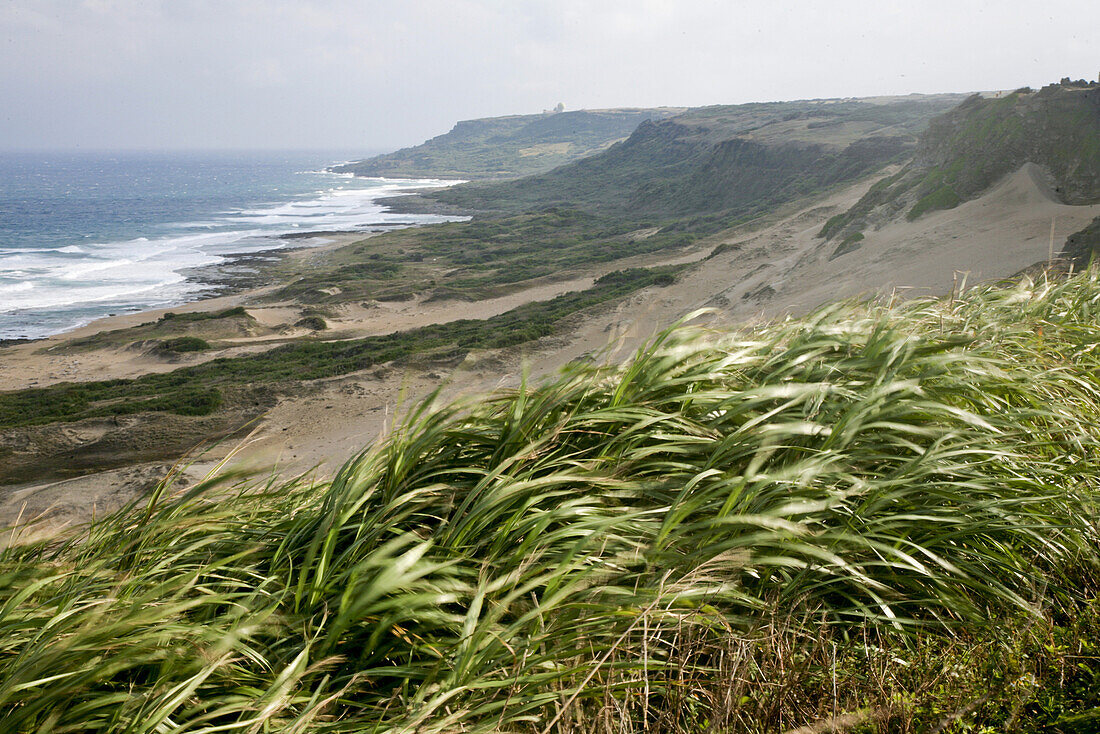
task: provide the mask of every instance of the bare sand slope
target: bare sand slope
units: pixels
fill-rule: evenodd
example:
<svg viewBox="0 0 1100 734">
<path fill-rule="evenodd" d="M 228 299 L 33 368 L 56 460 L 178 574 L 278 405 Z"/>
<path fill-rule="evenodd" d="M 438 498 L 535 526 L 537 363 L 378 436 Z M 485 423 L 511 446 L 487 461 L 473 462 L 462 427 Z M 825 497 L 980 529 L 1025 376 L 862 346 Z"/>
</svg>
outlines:
<svg viewBox="0 0 1100 734">
<path fill-rule="evenodd" d="M 1047 258 L 1051 247 L 1050 232 L 1054 222 L 1053 252 L 1058 253 L 1069 235 L 1083 228 L 1100 213 L 1100 206 L 1068 206 L 1054 200 L 1042 181 L 1041 173 L 1029 163 L 981 198 L 952 209 L 928 214 L 914 222 L 900 221 L 867 233 L 861 249 L 829 260 L 837 245 L 816 236 L 829 217 L 853 205 L 870 185 L 869 181 L 838 192 L 790 213 L 767 227 L 718 239 L 719 253 L 701 262 L 669 288 L 651 288 L 578 324 L 568 337 L 528 352 L 528 361 L 533 373 L 548 373 L 572 359 L 611 348 L 621 355 L 641 345 L 658 330 L 698 308 L 714 308 L 718 320 L 728 325 L 747 324 L 788 314 L 801 314 L 830 301 L 895 293 L 900 297 L 948 294 L 965 279 L 969 285 L 1009 277 Z"/>
<path fill-rule="evenodd" d="M 667 292 L 651 291 L 645 304 L 636 303 L 625 316 L 645 318 L 645 308 L 665 316 L 669 311 L 680 314 L 705 305 L 718 308 L 727 322 L 744 323 L 790 313 L 799 314 L 832 300 L 896 292 L 902 296 L 946 294 L 964 278 L 971 284 L 1005 278 L 1048 258 L 1052 221 L 1054 225 L 1053 251 L 1057 255 L 1067 238 L 1100 214 L 1100 206 L 1068 206 L 1055 201 L 1042 182 L 1040 172 L 1029 163 L 982 197 L 952 209 L 928 214 L 913 222 L 895 221 L 877 230 L 868 230 L 860 248 L 830 260 L 838 243 L 816 237 L 827 218 L 853 204 L 861 190 L 857 186 L 803 210 L 763 230 L 725 240 L 726 251 L 701 264 Z"/>
<path fill-rule="evenodd" d="M 897 292 L 938 295 L 950 292 L 955 282 L 977 283 L 1005 278 L 1049 257 L 1051 250 L 1051 233 L 1053 224 L 1053 253 L 1057 255 L 1069 235 L 1081 229 L 1100 213 L 1100 206 L 1069 206 L 1056 201 L 1047 190 L 1039 171 L 1031 164 L 1027 164 L 982 197 L 949 210 L 930 213 L 913 222 L 897 221 L 877 230 L 868 230 L 859 250 L 828 260 L 837 243 L 807 240 L 804 235 L 796 239 L 803 254 L 794 266 L 776 274 L 768 284 L 777 292 L 764 303 L 766 315 L 803 311 L 829 300 L 863 294 Z"/>
<path fill-rule="evenodd" d="M 233 461 L 233 466 L 267 471 L 330 473 L 392 426 L 401 413 L 442 385 L 443 400 L 519 384 L 524 371 L 533 379 L 554 373 L 569 361 L 594 353 L 621 357 L 649 339 L 658 330 L 699 307 L 712 307 L 721 321 L 738 325 L 806 311 L 831 300 L 879 294 L 938 295 L 949 293 L 963 272 L 969 283 L 1005 278 L 1048 257 L 1052 218 L 1055 226 L 1054 252 L 1059 252 L 1066 238 L 1100 214 L 1100 206 L 1065 206 L 1048 195 L 1035 168 L 1026 166 L 984 196 L 951 210 L 928 214 L 914 222 L 897 221 L 867 233 L 860 249 L 830 260 L 837 244 L 816 237 L 827 218 L 853 205 L 873 182 L 868 180 L 773 218 L 772 223 L 754 230 L 733 231 L 710 242 L 719 253 L 701 261 L 669 288 L 652 288 L 575 321 L 568 333 L 533 345 L 490 353 L 473 353 L 458 365 L 417 365 L 396 369 L 378 369 L 314 383 L 312 393 L 285 400 L 270 411 Z M 149 475 L 147 467 L 134 467 L 48 485 L 23 487 L 0 504 L 0 517 L 20 510 L 46 514 L 53 523 L 69 523 L 112 505 L 137 492 Z M 346 310 L 334 323 L 346 335 L 380 333 L 458 318 L 485 318 L 527 301 L 548 298 L 566 290 L 586 287 L 590 280 L 582 279 L 551 284 L 481 303 L 412 303 Z M 194 465 L 191 475 L 199 475 L 232 447 L 228 445 Z M 274 320 L 286 317 L 273 311 L 267 316 Z"/>
</svg>

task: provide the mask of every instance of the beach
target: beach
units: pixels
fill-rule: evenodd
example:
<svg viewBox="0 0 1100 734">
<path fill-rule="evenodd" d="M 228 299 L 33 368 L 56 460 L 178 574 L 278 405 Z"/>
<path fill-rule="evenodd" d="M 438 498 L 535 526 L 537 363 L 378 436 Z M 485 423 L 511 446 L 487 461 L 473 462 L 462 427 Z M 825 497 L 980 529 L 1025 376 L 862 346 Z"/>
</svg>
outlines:
<svg viewBox="0 0 1100 734">
<path fill-rule="evenodd" d="M 0 489 L 0 521 L 40 516 L 55 528 L 113 509 L 145 492 L 175 466 L 182 483 L 194 482 L 227 460 L 236 471 L 329 474 L 387 432 L 413 405 L 437 389 L 442 400 L 520 385 L 523 375 L 535 380 L 576 359 L 620 357 L 642 344 L 663 326 L 702 307 L 711 309 L 707 318 L 751 328 L 752 323 L 807 311 L 823 302 L 853 296 L 907 297 L 948 294 L 966 277 L 970 284 L 1007 277 L 1046 258 L 1051 218 L 1057 222 L 1059 241 L 1100 212 L 1100 207 L 1072 207 L 1053 202 L 1026 168 L 980 199 L 912 224 L 895 225 L 873 235 L 857 259 L 830 260 L 831 245 L 816 237 L 825 219 L 855 202 L 873 181 L 868 180 L 815 200 L 784 208 L 766 219 L 701 242 L 686 252 L 639 257 L 529 282 L 506 294 L 475 300 L 449 300 L 418 296 L 405 300 L 352 300 L 328 309 L 323 333 L 298 325 L 311 306 L 297 300 L 273 298 L 278 282 L 173 309 L 212 314 L 240 307 L 246 310 L 254 334 L 220 338 L 218 350 L 165 356 L 145 346 L 121 343 L 74 351 L 72 343 L 115 333 L 125 335 L 163 318 L 168 309 L 114 316 L 44 340 L 0 346 L 0 391 L 44 386 L 66 381 L 128 379 L 227 357 L 263 352 L 281 344 L 356 339 L 467 319 L 484 319 L 567 292 L 587 289 L 602 274 L 623 267 L 697 263 L 669 287 L 647 289 L 574 318 L 556 335 L 516 347 L 472 351 L 455 361 L 411 360 L 304 383 L 252 413 L 238 413 L 222 424 L 161 415 L 146 425 L 131 416 L 0 432 L 0 450 L 29 460 L 26 473 L 39 475 Z M 326 233 L 324 244 L 280 253 L 288 272 L 307 272 L 370 240 L 360 233 Z M 146 460 L 139 448 L 149 435 L 175 431 L 177 453 Z M 50 470 L 85 455 L 110 457 L 119 463 L 89 468 L 86 476 L 66 477 Z M 953 243 L 966 236 L 967 250 L 959 251 Z M 924 247 L 920 261 L 911 256 L 915 246 Z"/>
<path fill-rule="evenodd" d="M 358 179 L 322 169 L 336 158 L 322 153 L 240 153 L 47 152 L 41 153 L 0 153 L 0 328 L 0 340 L 39 337 L 69 331 L 111 314 L 133 313 L 182 304 L 250 286 L 250 277 L 279 251 L 296 247 L 326 233 L 353 231 L 364 234 L 450 219 L 434 215 L 394 214 L 382 200 L 420 189 L 451 185 L 439 179 Z"/>
</svg>

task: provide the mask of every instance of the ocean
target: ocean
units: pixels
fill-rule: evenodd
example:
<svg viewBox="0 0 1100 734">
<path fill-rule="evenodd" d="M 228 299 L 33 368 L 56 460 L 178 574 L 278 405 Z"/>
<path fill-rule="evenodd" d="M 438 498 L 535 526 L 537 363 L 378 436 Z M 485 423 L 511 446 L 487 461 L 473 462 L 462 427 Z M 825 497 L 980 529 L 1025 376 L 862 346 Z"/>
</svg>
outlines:
<svg viewBox="0 0 1100 734">
<path fill-rule="evenodd" d="M 376 199 L 413 189 L 454 183 L 435 180 L 366 179 L 324 172 L 324 167 L 361 156 L 346 153 L 170 152 L 0 153 L 0 339 L 41 337 L 65 331 L 111 314 L 177 305 L 211 294 L 213 286 L 196 278 L 191 269 L 225 262 L 231 256 L 318 242 L 279 238 L 284 234 L 341 230 L 377 231 L 448 219 L 440 216 L 390 213 Z"/>
</svg>

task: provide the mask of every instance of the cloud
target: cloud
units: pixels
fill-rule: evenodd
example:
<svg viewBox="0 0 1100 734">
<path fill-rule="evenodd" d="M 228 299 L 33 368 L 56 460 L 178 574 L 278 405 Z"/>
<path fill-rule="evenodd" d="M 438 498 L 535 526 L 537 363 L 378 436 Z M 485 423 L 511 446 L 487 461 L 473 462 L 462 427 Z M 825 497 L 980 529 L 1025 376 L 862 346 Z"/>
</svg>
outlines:
<svg viewBox="0 0 1100 734">
<path fill-rule="evenodd" d="M 283 64 L 279 58 L 270 57 L 245 60 L 239 67 L 239 75 L 246 84 L 261 88 L 278 86 L 285 83 L 287 79 L 283 69 Z"/>
<path fill-rule="evenodd" d="M 541 110 L 562 101 L 569 107 L 695 105 L 809 97 L 968 90 L 1036 85 L 1065 76 L 1094 76 L 1095 57 L 1091 28 L 1100 27 L 1100 5 L 1050 0 L 1042 8 L 1024 0 L 899 2 L 862 0 L 749 2 L 741 0 L 531 0 L 409 0 L 400 3 L 338 0 L 6 0 L 0 12 L 0 146 L 136 146 L 393 147 L 443 132 L 457 119 Z"/>
</svg>

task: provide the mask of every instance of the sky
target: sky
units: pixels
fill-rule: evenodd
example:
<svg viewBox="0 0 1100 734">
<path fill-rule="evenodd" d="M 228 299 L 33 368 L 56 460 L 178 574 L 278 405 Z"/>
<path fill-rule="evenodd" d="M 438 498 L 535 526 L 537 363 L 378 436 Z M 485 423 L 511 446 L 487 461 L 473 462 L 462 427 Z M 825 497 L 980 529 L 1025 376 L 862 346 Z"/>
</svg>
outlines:
<svg viewBox="0 0 1100 734">
<path fill-rule="evenodd" d="M 1042 85 L 1065 77 L 1095 79 L 1100 71 L 1100 3 L 1093 0 L 948 0 L 590 0 L 0 0 L 0 149 L 310 149 L 382 151 L 416 143 L 449 130 L 456 120 L 541 111 L 562 102 L 567 109 L 706 105 L 794 99 L 990 90 Z"/>
</svg>

